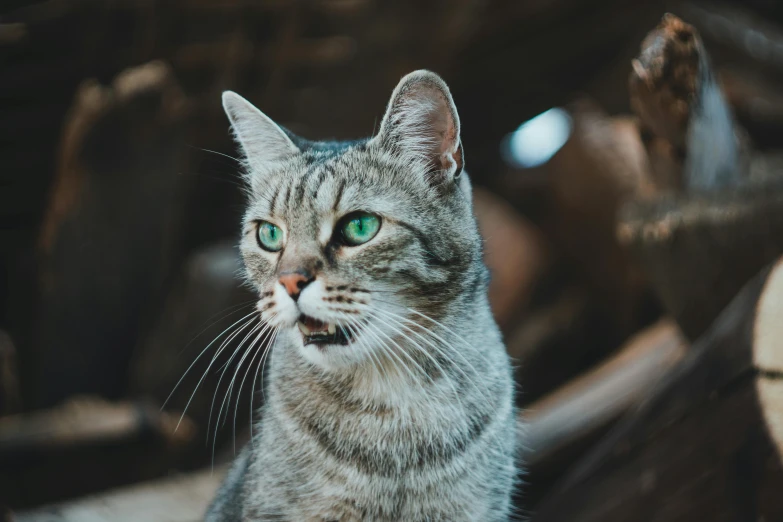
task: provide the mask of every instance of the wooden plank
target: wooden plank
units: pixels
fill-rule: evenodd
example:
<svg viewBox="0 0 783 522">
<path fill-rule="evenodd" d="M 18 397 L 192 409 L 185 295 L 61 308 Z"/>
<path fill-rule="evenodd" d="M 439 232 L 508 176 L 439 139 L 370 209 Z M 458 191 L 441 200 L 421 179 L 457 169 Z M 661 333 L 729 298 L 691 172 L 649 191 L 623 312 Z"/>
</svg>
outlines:
<svg viewBox="0 0 783 522">
<path fill-rule="evenodd" d="M 782 423 L 783 400 L 780 377 L 783 373 L 777 367 L 783 330 L 783 262 L 782 258 L 773 267 L 765 269 L 745 287 L 682 361 L 639 410 L 630 415 L 580 462 L 538 508 L 533 522 L 573 520 L 592 522 L 611 520 L 644 520 L 674 522 L 701 520 L 724 522 L 783 519 L 783 465 L 780 456 L 783 443 L 775 429 Z M 765 361 L 772 369 L 759 368 Z"/>
<path fill-rule="evenodd" d="M 205 511 L 224 475 L 225 468 L 218 468 L 213 471 L 209 470 L 120 489 L 103 495 L 90 497 L 68 503 L 17 513 L 14 520 L 20 522 L 139 522 L 143 521 L 166 522 L 194 522 L 201 521 Z"/>
<path fill-rule="evenodd" d="M 685 354 L 686 343 L 675 323 L 670 320 L 663 320 L 633 337 L 612 357 L 597 367 L 545 397 L 526 407 L 522 417 L 524 437 L 523 461 L 527 467 L 543 466 L 559 452 L 598 431 L 633 406 L 637 405 L 657 383 Z"/>
<path fill-rule="evenodd" d="M 187 416 L 179 422 L 180 414 L 175 412 L 163 412 L 151 404 L 124 402 L 114 403 L 92 398 L 78 398 L 67 402 L 55 409 L 38 411 L 31 413 L 11 415 L 0 417 L 0 463 L 17 460 L 21 453 L 46 454 L 56 450 L 65 451 L 71 448 L 122 443 L 154 436 L 170 447 L 186 445 L 195 435 L 195 427 Z M 173 430 L 179 424 L 179 429 Z"/>
</svg>

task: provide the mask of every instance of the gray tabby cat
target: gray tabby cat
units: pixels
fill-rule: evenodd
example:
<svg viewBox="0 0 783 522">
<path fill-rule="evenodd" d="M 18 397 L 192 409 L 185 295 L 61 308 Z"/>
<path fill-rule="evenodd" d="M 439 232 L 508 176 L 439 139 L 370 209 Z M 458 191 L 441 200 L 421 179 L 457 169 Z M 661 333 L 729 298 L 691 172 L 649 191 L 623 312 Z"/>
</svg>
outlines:
<svg viewBox="0 0 783 522">
<path fill-rule="evenodd" d="M 459 120 L 450 92 L 440 76 L 421 70 L 403 78 L 394 92 L 376 137 L 358 142 L 308 142 L 281 128 L 246 100 L 231 91 L 223 94 L 224 107 L 246 159 L 249 200 L 241 243 L 247 278 L 258 290 L 261 319 L 276 335 L 268 360 L 266 400 L 255 437 L 236 460 L 207 515 L 207 521 L 407 521 L 505 521 L 510 517 L 512 488 L 515 482 L 515 411 L 511 367 L 487 299 L 488 272 L 482 260 L 482 244 L 472 210 L 470 181 L 464 172 Z"/>
</svg>

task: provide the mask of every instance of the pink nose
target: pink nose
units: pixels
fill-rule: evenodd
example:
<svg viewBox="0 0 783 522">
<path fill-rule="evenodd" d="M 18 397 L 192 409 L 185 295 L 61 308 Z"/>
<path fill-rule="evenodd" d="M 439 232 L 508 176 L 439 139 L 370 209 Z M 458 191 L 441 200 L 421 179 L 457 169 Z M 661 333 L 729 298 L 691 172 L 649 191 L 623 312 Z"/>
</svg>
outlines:
<svg viewBox="0 0 783 522">
<path fill-rule="evenodd" d="M 279 283 L 285 288 L 287 292 L 296 302 L 302 289 L 306 287 L 314 278 L 309 272 L 303 271 L 296 271 L 294 272 L 290 272 L 284 273 L 279 276 Z"/>
</svg>

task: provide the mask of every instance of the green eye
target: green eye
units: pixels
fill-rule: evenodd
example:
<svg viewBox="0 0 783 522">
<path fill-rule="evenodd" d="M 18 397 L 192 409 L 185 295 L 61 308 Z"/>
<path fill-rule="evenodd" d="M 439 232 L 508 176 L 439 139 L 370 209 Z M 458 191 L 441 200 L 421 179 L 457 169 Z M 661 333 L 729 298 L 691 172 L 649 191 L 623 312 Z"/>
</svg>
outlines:
<svg viewBox="0 0 783 522">
<path fill-rule="evenodd" d="M 347 216 L 343 221 L 342 230 L 343 239 L 348 246 L 356 246 L 367 242 L 373 238 L 377 233 L 380 227 L 381 222 L 380 218 L 374 215 L 362 212 L 357 212 Z"/>
<path fill-rule="evenodd" d="M 259 243 L 262 248 L 269 251 L 276 252 L 281 250 L 283 246 L 283 232 L 279 227 L 266 221 L 261 221 L 259 224 L 257 234 Z"/>
</svg>

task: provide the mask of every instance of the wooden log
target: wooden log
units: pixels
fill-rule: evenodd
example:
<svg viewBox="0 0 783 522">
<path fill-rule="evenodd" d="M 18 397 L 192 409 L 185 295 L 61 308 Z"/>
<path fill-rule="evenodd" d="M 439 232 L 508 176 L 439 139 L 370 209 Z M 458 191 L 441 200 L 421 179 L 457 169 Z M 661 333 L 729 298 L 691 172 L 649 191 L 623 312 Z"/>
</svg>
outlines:
<svg viewBox="0 0 783 522">
<path fill-rule="evenodd" d="M 525 484 L 521 492 L 520 506 L 534 506 L 578 457 L 599 440 L 620 416 L 639 404 L 657 384 L 683 357 L 687 346 L 676 324 L 670 320 L 662 320 L 628 340 L 618 352 L 605 361 L 544 397 L 524 407 L 520 419 L 521 460 L 526 470 Z"/>
<path fill-rule="evenodd" d="M 590 290 L 614 322 L 621 341 L 639 327 L 642 306 L 649 288 L 645 276 L 636 262 L 618 242 L 615 230 L 618 211 L 626 201 L 650 197 L 654 192 L 649 166 L 636 123 L 630 119 L 612 118 L 590 101 L 582 99 L 569 106 L 572 117 L 572 130 L 569 140 L 546 165 L 553 206 L 549 219 L 542 226 L 557 249 L 561 250 Z"/>
<path fill-rule="evenodd" d="M 783 95 L 780 90 L 780 83 L 765 76 L 762 72 L 747 66 L 735 65 L 729 67 L 725 66 L 721 68 L 720 73 L 721 84 L 728 100 L 734 110 L 738 120 L 752 138 L 754 145 L 761 149 L 776 149 L 780 146 L 779 137 L 783 131 Z M 750 176 L 755 177 L 752 169 Z"/>
<path fill-rule="evenodd" d="M 687 345 L 675 323 L 670 320 L 662 320 L 631 338 L 617 353 L 596 367 L 544 397 L 526 407 L 523 413 L 524 448 L 522 458 L 526 465 L 534 468 L 544 466 L 561 452 L 596 433 L 631 407 L 639 403 L 661 378 L 683 357 Z"/>
<path fill-rule="evenodd" d="M 556 302 L 548 306 L 540 306 L 533 310 L 527 311 L 525 317 L 520 320 L 520 324 L 510 332 L 506 339 L 506 344 L 509 354 L 516 360 L 523 361 L 527 366 L 535 356 L 544 349 L 550 341 L 584 316 L 589 305 L 587 298 L 582 290 L 568 289 L 561 294 Z"/>
<path fill-rule="evenodd" d="M 0 418 L 6 415 L 18 412 L 21 408 L 21 392 L 17 364 L 17 355 L 15 346 L 10 336 L 4 331 L 0 329 Z"/>
<path fill-rule="evenodd" d="M 749 278 L 783 253 L 783 184 L 777 182 L 734 191 L 695 195 L 667 195 L 653 199 L 628 202 L 621 211 L 617 232 L 621 243 L 630 249 L 641 264 L 668 313 L 676 319 L 689 339 L 694 340 L 701 335 Z"/>
<path fill-rule="evenodd" d="M 246 40 L 237 43 L 229 39 L 223 42 L 193 43 L 182 47 L 173 58 L 173 63 L 183 70 L 202 70 L 211 68 L 219 69 L 228 57 L 262 69 L 274 64 L 276 58 L 275 49 L 263 49 L 257 52 L 254 48 L 253 42 Z M 356 54 L 356 43 L 351 37 L 339 35 L 310 40 L 300 39 L 288 50 L 287 60 L 293 67 L 325 67 L 345 64 Z"/>
<path fill-rule="evenodd" d="M 740 164 L 740 148 L 733 117 L 712 69 L 707 52 L 696 29 L 673 15 L 666 14 L 657 28 L 650 32 L 643 42 L 640 56 L 633 60 L 629 86 L 632 107 L 639 116 L 643 126 L 657 139 L 649 141 L 654 145 L 647 149 L 652 156 L 664 155 L 659 139 L 671 145 L 671 163 L 657 173 L 657 180 L 660 188 L 688 190 L 710 190 L 737 184 L 743 179 Z"/>
<path fill-rule="evenodd" d="M 509 327 L 511 321 L 518 318 L 520 310 L 527 304 L 534 286 L 548 261 L 549 254 L 547 245 L 540 231 L 520 215 L 509 203 L 488 191 L 477 187 L 474 191 L 474 210 L 482 236 L 485 242 L 484 247 L 485 260 L 492 276 L 489 289 L 489 297 L 493 313 L 501 328 Z"/>
<path fill-rule="evenodd" d="M 180 412 L 161 412 L 157 405 L 143 402 L 125 402 L 111 403 L 94 398 L 83 397 L 71 400 L 56 408 L 0 418 L 0 503 L 19 508 L 61 500 L 140 480 L 147 480 L 167 472 L 191 446 L 197 431 L 195 425 L 185 416 L 180 423 Z"/>
<path fill-rule="evenodd" d="M 780 77 L 781 65 L 783 61 L 783 31 L 778 23 L 765 16 L 762 9 L 757 10 L 750 6 L 746 7 L 741 3 L 705 3 L 687 2 L 677 7 L 684 18 L 700 28 L 705 40 L 724 51 L 724 56 L 729 50 L 736 61 L 753 64 L 766 71 L 767 75 Z M 775 8 L 775 4 L 770 4 L 770 10 Z"/>
<path fill-rule="evenodd" d="M 26 25 L 22 23 L 0 23 L 0 46 L 15 45 L 24 41 L 28 34 L 28 29 Z"/>
<path fill-rule="evenodd" d="M 204 11 L 209 13 L 252 9 L 259 11 L 269 11 L 289 9 L 292 5 L 284 0 L 224 0 L 218 3 L 207 0 L 183 0 L 177 2 L 177 8 L 188 12 L 197 11 Z M 325 14 L 353 14 L 361 11 L 370 5 L 370 0 L 317 0 L 312 2 L 311 8 Z"/>
<path fill-rule="evenodd" d="M 189 418 L 184 418 L 178 429 L 174 430 L 180 417 L 178 413 L 165 413 L 150 404 L 112 403 L 96 399 L 80 398 L 68 402 L 59 408 L 27 414 L 19 414 L 0 418 L 0 461 L 21 460 L 20 453 L 43 453 L 79 446 L 86 447 L 142 438 L 152 435 L 163 440 L 166 445 L 181 446 L 192 440 L 195 430 Z"/>
<path fill-rule="evenodd" d="M 63 131 L 58 170 L 39 239 L 41 303 L 35 350 L 36 364 L 30 381 L 25 384 L 33 391 L 30 406 L 51 406 L 74 394 L 95 394 L 118 399 L 126 387 L 128 359 L 139 338 L 142 326 L 156 314 L 162 286 L 179 255 L 177 231 L 186 185 L 183 175 L 183 125 L 187 116 L 187 102 L 170 69 L 164 63 L 154 62 L 122 72 L 109 87 L 91 80 L 82 84 Z"/>
<path fill-rule="evenodd" d="M 558 487 L 554 489 L 535 511 L 532 521 L 539 522 L 577 520 L 584 522 L 615 520 L 658 520 L 670 522 L 705 520 L 718 522 L 783 519 L 783 501 L 779 494 L 783 485 L 783 437 L 783 397 L 780 380 L 783 370 L 780 346 L 783 333 L 783 262 L 782 258 L 748 283 L 679 364 L 639 409 L 626 416 L 620 424 L 572 469 Z"/>
</svg>

